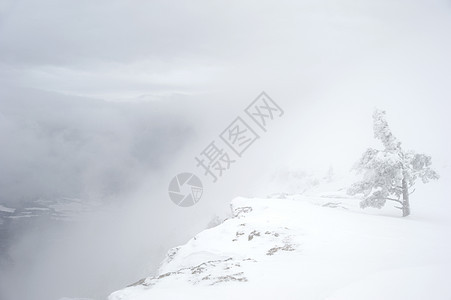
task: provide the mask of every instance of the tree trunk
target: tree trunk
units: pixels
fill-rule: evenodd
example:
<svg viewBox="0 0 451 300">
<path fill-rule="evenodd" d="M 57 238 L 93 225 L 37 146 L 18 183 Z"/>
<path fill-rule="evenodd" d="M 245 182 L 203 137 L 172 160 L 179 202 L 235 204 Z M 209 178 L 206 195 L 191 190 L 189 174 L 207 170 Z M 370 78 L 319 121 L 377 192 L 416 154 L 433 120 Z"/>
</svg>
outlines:
<svg viewBox="0 0 451 300">
<path fill-rule="evenodd" d="M 410 208 L 409 197 L 409 193 L 408 189 L 407 180 L 404 178 L 403 177 L 402 183 L 403 201 L 402 209 L 403 215 L 403 217 L 410 215 Z"/>
</svg>

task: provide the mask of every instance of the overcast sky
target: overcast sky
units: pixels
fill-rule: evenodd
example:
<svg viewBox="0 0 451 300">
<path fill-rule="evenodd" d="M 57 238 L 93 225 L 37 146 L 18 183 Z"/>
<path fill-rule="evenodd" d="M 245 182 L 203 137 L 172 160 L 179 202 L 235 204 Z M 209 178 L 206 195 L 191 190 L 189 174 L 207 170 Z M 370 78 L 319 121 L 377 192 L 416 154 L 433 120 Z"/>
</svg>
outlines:
<svg viewBox="0 0 451 300">
<path fill-rule="evenodd" d="M 107 99 L 128 99 L 146 95 L 150 97 L 176 93 L 194 93 L 235 88 L 240 84 L 267 89 L 276 87 L 302 86 L 302 90 L 308 90 L 310 85 L 326 82 L 367 61 L 380 58 L 401 59 L 407 49 L 416 53 L 417 60 L 433 52 L 439 56 L 449 54 L 450 1 L 350 1 L 313 0 L 299 1 L 225 1 L 42 1 L 22 0 L 14 1 L 2 0 L 0 6 L 0 57 L 2 80 L 10 83 L 75 94 L 95 96 Z"/>
<path fill-rule="evenodd" d="M 47 300 L 55 296 L 102 296 L 149 273 L 149 265 L 156 266 L 166 249 L 181 243 L 203 228 L 213 215 L 224 213 L 232 196 L 263 192 L 267 175 L 279 168 L 303 169 L 324 172 L 332 165 L 346 173 L 367 146 L 378 146 L 373 139 L 371 115 L 375 106 L 385 110 L 393 131 L 406 147 L 430 154 L 437 168 L 449 168 L 450 138 L 445 128 L 450 128 L 451 71 L 451 2 L 446 0 L 381 0 L 377 1 L 335 0 L 230 1 L 60 0 L 0 0 L 0 201 L 11 204 L 39 198 L 69 196 L 118 204 L 113 210 L 70 228 L 55 228 L 39 237 L 26 235 L 13 245 L 15 260 L 22 262 L 33 261 L 34 269 L 23 263 L 0 275 L 0 288 L 9 287 L 6 294 L 17 299 Z M 206 185 L 205 195 L 195 207 L 182 211 L 168 200 L 166 188 L 169 181 L 179 171 L 197 171 L 194 159 L 263 89 L 285 110 L 285 114 L 219 183 Z"/>
</svg>

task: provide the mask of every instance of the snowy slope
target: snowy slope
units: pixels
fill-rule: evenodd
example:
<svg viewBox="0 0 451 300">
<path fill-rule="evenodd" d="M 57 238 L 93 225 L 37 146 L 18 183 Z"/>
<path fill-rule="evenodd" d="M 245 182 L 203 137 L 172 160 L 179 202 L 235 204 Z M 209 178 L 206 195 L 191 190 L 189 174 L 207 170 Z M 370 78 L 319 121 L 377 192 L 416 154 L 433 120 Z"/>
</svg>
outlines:
<svg viewBox="0 0 451 300">
<path fill-rule="evenodd" d="M 157 275 L 139 281 L 133 285 L 110 295 L 109 300 L 180 299 L 327 299 L 331 300 L 346 299 L 397 299 L 451 299 L 451 272 L 449 228 L 442 224 L 406 218 L 366 214 L 356 209 L 356 200 L 324 198 L 322 202 L 309 196 L 289 196 L 285 199 L 255 199 L 238 198 L 232 201 L 234 217 L 213 228 L 201 232 L 186 244 L 170 250 Z"/>
</svg>

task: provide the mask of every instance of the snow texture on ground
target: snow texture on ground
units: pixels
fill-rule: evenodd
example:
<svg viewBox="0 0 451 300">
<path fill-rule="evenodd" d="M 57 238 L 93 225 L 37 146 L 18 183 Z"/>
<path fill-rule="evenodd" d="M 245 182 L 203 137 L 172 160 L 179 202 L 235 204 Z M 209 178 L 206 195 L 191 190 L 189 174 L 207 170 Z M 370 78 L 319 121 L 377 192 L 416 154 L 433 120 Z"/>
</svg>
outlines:
<svg viewBox="0 0 451 300">
<path fill-rule="evenodd" d="M 402 218 L 389 215 L 373 215 L 359 211 L 357 199 L 335 198 L 331 195 L 319 197 L 283 195 L 283 199 L 235 198 L 231 204 L 233 216 L 217 226 L 203 231 L 182 246 L 170 249 L 156 276 L 145 278 L 126 288 L 110 295 L 109 300 L 182 299 L 311 299 L 346 300 L 378 299 L 390 300 L 451 299 L 451 287 L 449 280 L 451 273 L 451 246 L 448 226 L 441 223 L 412 218 Z"/>
</svg>

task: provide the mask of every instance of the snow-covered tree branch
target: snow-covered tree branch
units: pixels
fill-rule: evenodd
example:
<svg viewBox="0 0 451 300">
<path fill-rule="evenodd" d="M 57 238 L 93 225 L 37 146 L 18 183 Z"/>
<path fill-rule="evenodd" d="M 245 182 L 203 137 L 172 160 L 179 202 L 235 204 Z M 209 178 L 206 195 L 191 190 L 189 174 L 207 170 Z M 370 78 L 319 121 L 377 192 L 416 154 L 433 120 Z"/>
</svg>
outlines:
<svg viewBox="0 0 451 300">
<path fill-rule="evenodd" d="M 401 146 L 401 143 L 392 133 L 385 118 L 385 111 L 377 110 L 373 113 L 373 121 L 374 137 L 382 142 L 383 146 L 383 150 L 379 150 L 370 148 L 365 151 L 360 159 L 353 168 L 363 176 L 362 180 L 353 184 L 348 190 L 349 195 L 363 195 L 363 199 L 360 204 L 362 208 L 371 207 L 381 208 L 385 205 L 387 200 L 399 203 L 404 217 L 410 215 L 410 210 L 409 195 L 415 190 L 409 191 L 419 178 L 424 184 L 431 180 L 438 179 L 439 175 L 430 167 L 432 163 L 430 156 L 423 154 L 418 154 L 412 151 L 404 151 Z"/>
</svg>

